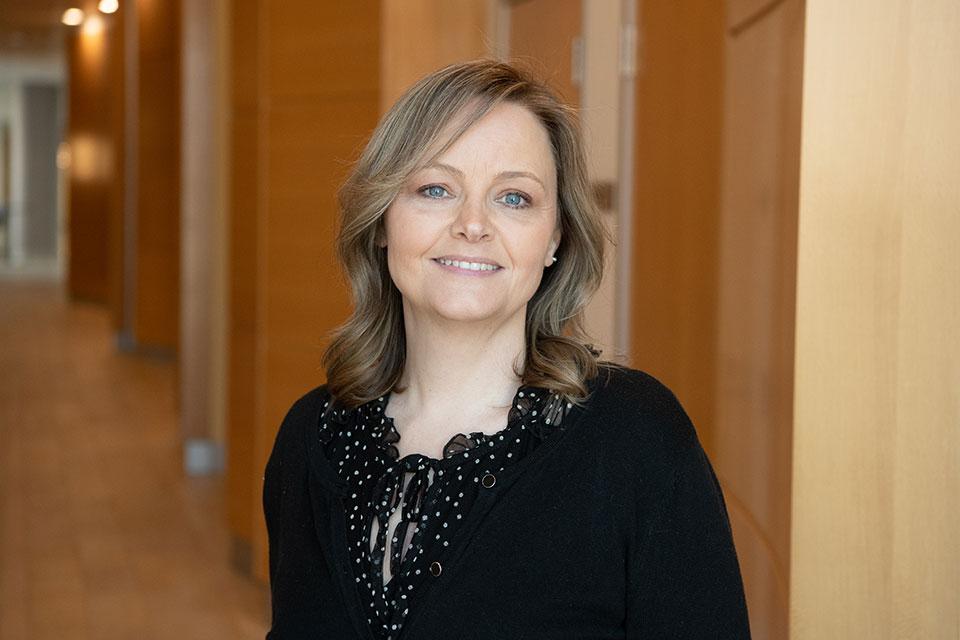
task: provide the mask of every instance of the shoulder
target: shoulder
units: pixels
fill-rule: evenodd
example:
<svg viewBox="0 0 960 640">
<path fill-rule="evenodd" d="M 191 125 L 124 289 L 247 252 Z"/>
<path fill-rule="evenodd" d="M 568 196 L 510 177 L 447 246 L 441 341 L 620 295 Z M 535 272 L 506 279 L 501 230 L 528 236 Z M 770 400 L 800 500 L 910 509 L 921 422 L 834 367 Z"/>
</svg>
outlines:
<svg viewBox="0 0 960 640">
<path fill-rule="evenodd" d="M 284 450 L 292 448 L 299 448 L 307 431 L 313 426 L 318 425 L 320 417 L 330 402 L 330 395 L 325 384 L 301 396 L 288 410 L 281 424 L 276 437 L 275 449 Z"/>
<path fill-rule="evenodd" d="M 601 368 L 599 375 L 590 382 L 591 395 L 585 407 L 585 418 L 604 425 L 602 431 L 610 437 L 623 438 L 639 443 L 648 448 L 652 445 L 676 449 L 684 449 L 698 446 L 696 432 L 679 400 L 666 386 L 652 376 L 644 372 L 615 365 L 608 365 Z"/>
</svg>

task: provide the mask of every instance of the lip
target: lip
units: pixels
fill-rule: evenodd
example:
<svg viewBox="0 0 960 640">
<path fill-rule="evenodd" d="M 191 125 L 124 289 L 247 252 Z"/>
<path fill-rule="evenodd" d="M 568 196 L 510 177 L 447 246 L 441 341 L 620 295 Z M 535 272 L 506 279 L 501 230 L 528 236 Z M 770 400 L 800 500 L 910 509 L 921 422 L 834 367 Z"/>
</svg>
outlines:
<svg viewBox="0 0 960 640">
<path fill-rule="evenodd" d="M 443 269 L 456 273 L 482 276 L 493 275 L 504 268 L 496 261 L 485 257 L 457 255 L 444 255 L 432 258 L 433 262 Z M 466 269 L 452 265 L 443 264 L 440 260 L 450 261 L 480 263 L 494 266 L 497 269 L 477 271 Z"/>
</svg>

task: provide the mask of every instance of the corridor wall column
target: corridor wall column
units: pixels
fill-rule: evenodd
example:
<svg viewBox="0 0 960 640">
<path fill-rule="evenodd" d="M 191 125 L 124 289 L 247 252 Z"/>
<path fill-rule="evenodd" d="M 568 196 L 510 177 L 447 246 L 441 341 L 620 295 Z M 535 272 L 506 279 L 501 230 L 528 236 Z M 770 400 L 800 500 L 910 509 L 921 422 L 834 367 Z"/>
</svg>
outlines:
<svg viewBox="0 0 960 640">
<path fill-rule="evenodd" d="M 227 150 L 228 125 L 226 98 L 227 76 L 225 46 L 229 3 L 225 0 L 190 0 L 182 2 L 181 26 L 182 30 L 181 173 L 179 380 L 180 426 L 184 445 L 184 470 L 191 475 L 214 473 L 223 470 L 225 433 L 226 283 L 225 279 Z"/>
</svg>

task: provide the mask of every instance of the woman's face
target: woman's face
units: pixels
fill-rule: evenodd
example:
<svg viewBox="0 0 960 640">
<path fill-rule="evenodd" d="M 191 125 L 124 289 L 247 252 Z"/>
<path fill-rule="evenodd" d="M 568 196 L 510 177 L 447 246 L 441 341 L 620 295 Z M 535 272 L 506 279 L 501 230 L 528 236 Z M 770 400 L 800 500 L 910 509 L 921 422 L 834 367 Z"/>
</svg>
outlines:
<svg viewBox="0 0 960 640">
<path fill-rule="evenodd" d="M 403 297 L 405 314 L 415 316 L 409 320 L 445 320 L 502 324 L 512 321 L 524 322 L 526 305 L 538 288 L 545 266 L 549 266 L 561 238 L 557 220 L 557 182 L 555 165 L 545 129 L 531 112 L 518 105 L 504 102 L 472 126 L 432 164 L 412 175 L 385 213 L 385 240 L 390 275 Z"/>
</svg>

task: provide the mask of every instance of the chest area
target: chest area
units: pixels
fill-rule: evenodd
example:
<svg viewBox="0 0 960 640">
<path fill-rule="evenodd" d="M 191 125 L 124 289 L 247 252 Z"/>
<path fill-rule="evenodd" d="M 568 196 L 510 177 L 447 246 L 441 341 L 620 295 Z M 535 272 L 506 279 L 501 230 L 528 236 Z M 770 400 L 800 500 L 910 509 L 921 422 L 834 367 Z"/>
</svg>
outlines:
<svg viewBox="0 0 960 640">
<path fill-rule="evenodd" d="M 375 486 L 368 496 L 353 491 L 339 498 L 318 490 L 316 517 L 343 528 L 343 545 L 321 534 L 316 541 L 336 563 L 352 591 L 347 597 L 368 612 L 373 627 L 396 625 L 412 637 L 432 637 L 424 627 L 456 629 L 466 621 L 450 612 L 486 612 L 483 625 L 463 628 L 454 637 L 505 637 L 529 626 L 530 637 L 618 637 L 624 614 L 629 534 L 617 488 L 598 476 L 593 469 L 577 464 L 578 456 L 560 440 L 554 446 L 524 458 L 524 463 L 500 468 L 496 458 L 471 449 L 468 465 L 436 470 L 421 501 L 411 498 L 396 502 L 390 518 L 377 521 L 376 509 L 371 506 Z M 386 496 L 409 495 L 411 482 L 428 483 L 429 468 L 394 476 L 393 491 Z M 419 523 L 412 538 L 403 538 L 404 528 L 392 528 L 398 513 L 408 510 L 406 521 Z M 407 553 L 390 557 L 397 543 L 411 546 Z M 386 543 L 374 537 L 383 531 Z M 410 474 L 425 473 L 420 480 Z"/>
</svg>

